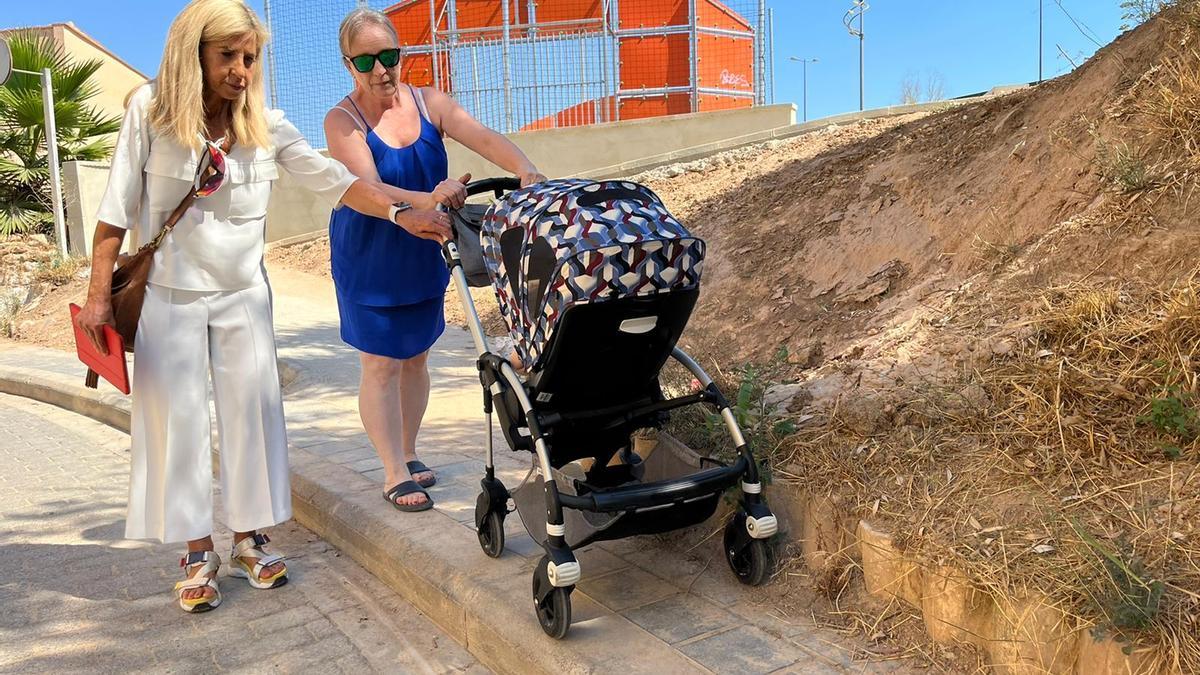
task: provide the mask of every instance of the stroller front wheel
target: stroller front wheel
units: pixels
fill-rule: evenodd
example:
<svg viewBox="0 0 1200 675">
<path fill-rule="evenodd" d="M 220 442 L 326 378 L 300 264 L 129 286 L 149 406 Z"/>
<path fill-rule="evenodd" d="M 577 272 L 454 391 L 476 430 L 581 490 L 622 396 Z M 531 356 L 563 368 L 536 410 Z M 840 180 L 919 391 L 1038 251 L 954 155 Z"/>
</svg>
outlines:
<svg viewBox="0 0 1200 675">
<path fill-rule="evenodd" d="M 539 623 L 546 634 L 555 639 L 561 639 L 565 637 L 571 624 L 571 612 L 570 589 L 566 588 L 556 588 L 542 601 L 537 603 L 536 609 Z"/>
<path fill-rule="evenodd" d="M 738 580 L 745 585 L 758 586 L 765 582 L 769 574 L 770 568 L 770 553 L 766 540 L 752 539 L 739 546 L 741 538 L 737 530 L 740 519 L 736 519 L 726 526 L 724 534 L 724 552 L 728 563 Z"/>
<path fill-rule="evenodd" d="M 546 634 L 555 639 L 563 639 L 568 632 L 571 622 L 571 609 L 570 594 L 575 586 L 553 587 L 550 582 L 547 571 L 549 563 L 549 556 L 542 556 L 533 575 L 532 590 L 535 609 L 540 626 Z"/>
<path fill-rule="evenodd" d="M 505 542 L 504 524 L 502 515 L 492 510 L 485 516 L 484 521 L 478 528 L 477 534 L 480 545 L 485 554 L 493 558 L 499 558 L 503 553 Z"/>
</svg>

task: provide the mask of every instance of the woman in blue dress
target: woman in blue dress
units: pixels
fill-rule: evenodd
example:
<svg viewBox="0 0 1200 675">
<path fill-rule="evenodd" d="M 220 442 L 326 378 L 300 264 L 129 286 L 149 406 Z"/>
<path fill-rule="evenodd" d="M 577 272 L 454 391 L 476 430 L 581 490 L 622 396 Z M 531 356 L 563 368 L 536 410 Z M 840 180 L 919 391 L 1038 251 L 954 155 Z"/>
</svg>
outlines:
<svg viewBox="0 0 1200 675">
<path fill-rule="evenodd" d="M 385 498 L 402 511 L 431 509 L 432 501 L 424 489 L 437 482 L 434 474 L 416 458 L 416 439 L 429 397 L 428 351 L 444 330 L 443 297 L 450 278 L 436 239 L 419 233 L 426 222 L 437 220 L 436 205 L 458 208 L 464 203 L 469 175 L 450 181 L 444 134 L 520 178 L 522 186 L 546 180 L 526 156 L 505 137 L 483 126 L 447 95 L 434 88 L 414 88 L 399 82 L 399 36 L 385 15 L 363 7 L 350 13 L 341 25 L 339 37 L 344 63 L 355 81 L 354 91 L 328 112 L 324 124 L 330 154 L 360 178 L 377 183 L 399 203 L 412 206 L 406 215 L 412 227 L 365 216 L 345 207 L 333 211 L 330 226 L 332 268 L 340 314 L 342 340 L 360 351 L 361 373 L 358 410 L 365 429 L 385 468 Z"/>
</svg>

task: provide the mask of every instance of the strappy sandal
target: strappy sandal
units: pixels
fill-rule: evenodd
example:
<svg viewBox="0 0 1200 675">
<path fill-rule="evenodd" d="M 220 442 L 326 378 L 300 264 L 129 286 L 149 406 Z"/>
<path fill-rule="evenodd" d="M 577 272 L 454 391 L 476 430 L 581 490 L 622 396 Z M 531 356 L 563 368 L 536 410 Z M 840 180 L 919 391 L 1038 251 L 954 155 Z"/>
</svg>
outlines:
<svg viewBox="0 0 1200 675">
<path fill-rule="evenodd" d="M 429 495 L 417 482 L 410 480 L 398 484 L 384 493 L 384 499 L 389 502 L 398 510 L 408 512 L 417 512 L 429 510 L 433 507 L 433 500 Z M 400 504 L 400 498 L 418 492 L 425 495 L 425 501 L 415 504 Z"/>
<path fill-rule="evenodd" d="M 418 460 L 414 460 L 406 462 L 406 467 L 410 474 L 414 476 L 419 473 L 428 473 L 433 474 L 433 471 L 427 467 L 424 463 Z M 436 475 L 422 481 L 416 481 L 419 486 L 423 488 L 431 487 L 437 483 Z"/>
<path fill-rule="evenodd" d="M 216 577 L 221 561 L 218 555 L 212 551 L 200 551 L 189 553 L 180 559 L 180 564 L 188 578 L 175 584 L 174 588 L 180 608 L 189 613 L 199 613 L 212 610 L 221 604 L 221 596 Z M 210 598 L 203 596 L 189 599 L 182 597 L 185 590 L 209 587 L 213 589 L 214 595 Z"/>
<path fill-rule="evenodd" d="M 229 573 L 231 577 L 246 579 L 253 588 L 260 589 L 270 589 L 279 587 L 286 584 L 288 580 L 286 567 L 278 573 L 264 579 L 260 577 L 260 573 L 265 567 L 284 560 L 282 556 L 266 553 L 261 547 L 270 542 L 268 535 L 257 533 L 238 542 L 233 546 L 231 561 L 232 566 Z M 256 560 L 252 565 L 244 560 L 247 556 Z"/>
</svg>

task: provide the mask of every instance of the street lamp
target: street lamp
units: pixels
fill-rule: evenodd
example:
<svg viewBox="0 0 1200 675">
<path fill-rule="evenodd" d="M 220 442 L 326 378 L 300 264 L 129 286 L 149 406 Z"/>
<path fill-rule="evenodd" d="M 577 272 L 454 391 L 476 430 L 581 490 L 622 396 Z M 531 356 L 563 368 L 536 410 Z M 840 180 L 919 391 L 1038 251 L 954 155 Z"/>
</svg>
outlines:
<svg viewBox="0 0 1200 675">
<path fill-rule="evenodd" d="M 866 0 L 853 0 L 853 7 L 844 14 L 843 23 L 852 37 L 858 37 L 860 44 L 860 111 L 864 110 L 865 89 L 864 84 L 864 14 L 870 8 Z M 853 26 L 854 18 L 858 18 L 858 29 Z"/>
<path fill-rule="evenodd" d="M 1039 0 L 1038 5 L 1039 14 L 1038 55 L 1038 83 L 1040 84 L 1043 80 L 1043 55 L 1044 51 L 1043 42 L 1043 22 L 1044 0 Z"/>
<path fill-rule="evenodd" d="M 810 63 L 818 63 L 820 59 L 816 58 L 807 59 L 794 56 L 790 56 L 788 60 L 802 63 L 803 75 L 802 84 L 803 92 L 803 108 L 803 121 L 807 121 L 807 65 Z"/>
</svg>

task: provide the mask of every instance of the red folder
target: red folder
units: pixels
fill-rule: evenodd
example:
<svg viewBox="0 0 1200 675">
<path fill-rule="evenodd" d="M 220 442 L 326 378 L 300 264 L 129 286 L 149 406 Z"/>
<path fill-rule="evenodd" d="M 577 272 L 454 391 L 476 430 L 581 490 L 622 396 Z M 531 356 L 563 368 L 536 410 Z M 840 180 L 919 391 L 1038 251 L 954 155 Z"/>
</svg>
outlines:
<svg viewBox="0 0 1200 675">
<path fill-rule="evenodd" d="M 81 309 L 78 305 L 71 303 L 70 309 L 75 336 L 78 357 L 84 364 L 97 373 L 123 394 L 131 394 L 123 339 L 111 325 L 102 326 L 105 341 L 108 351 L 107 355 L 101 354 L 74 320 Z"/>
</svg>

